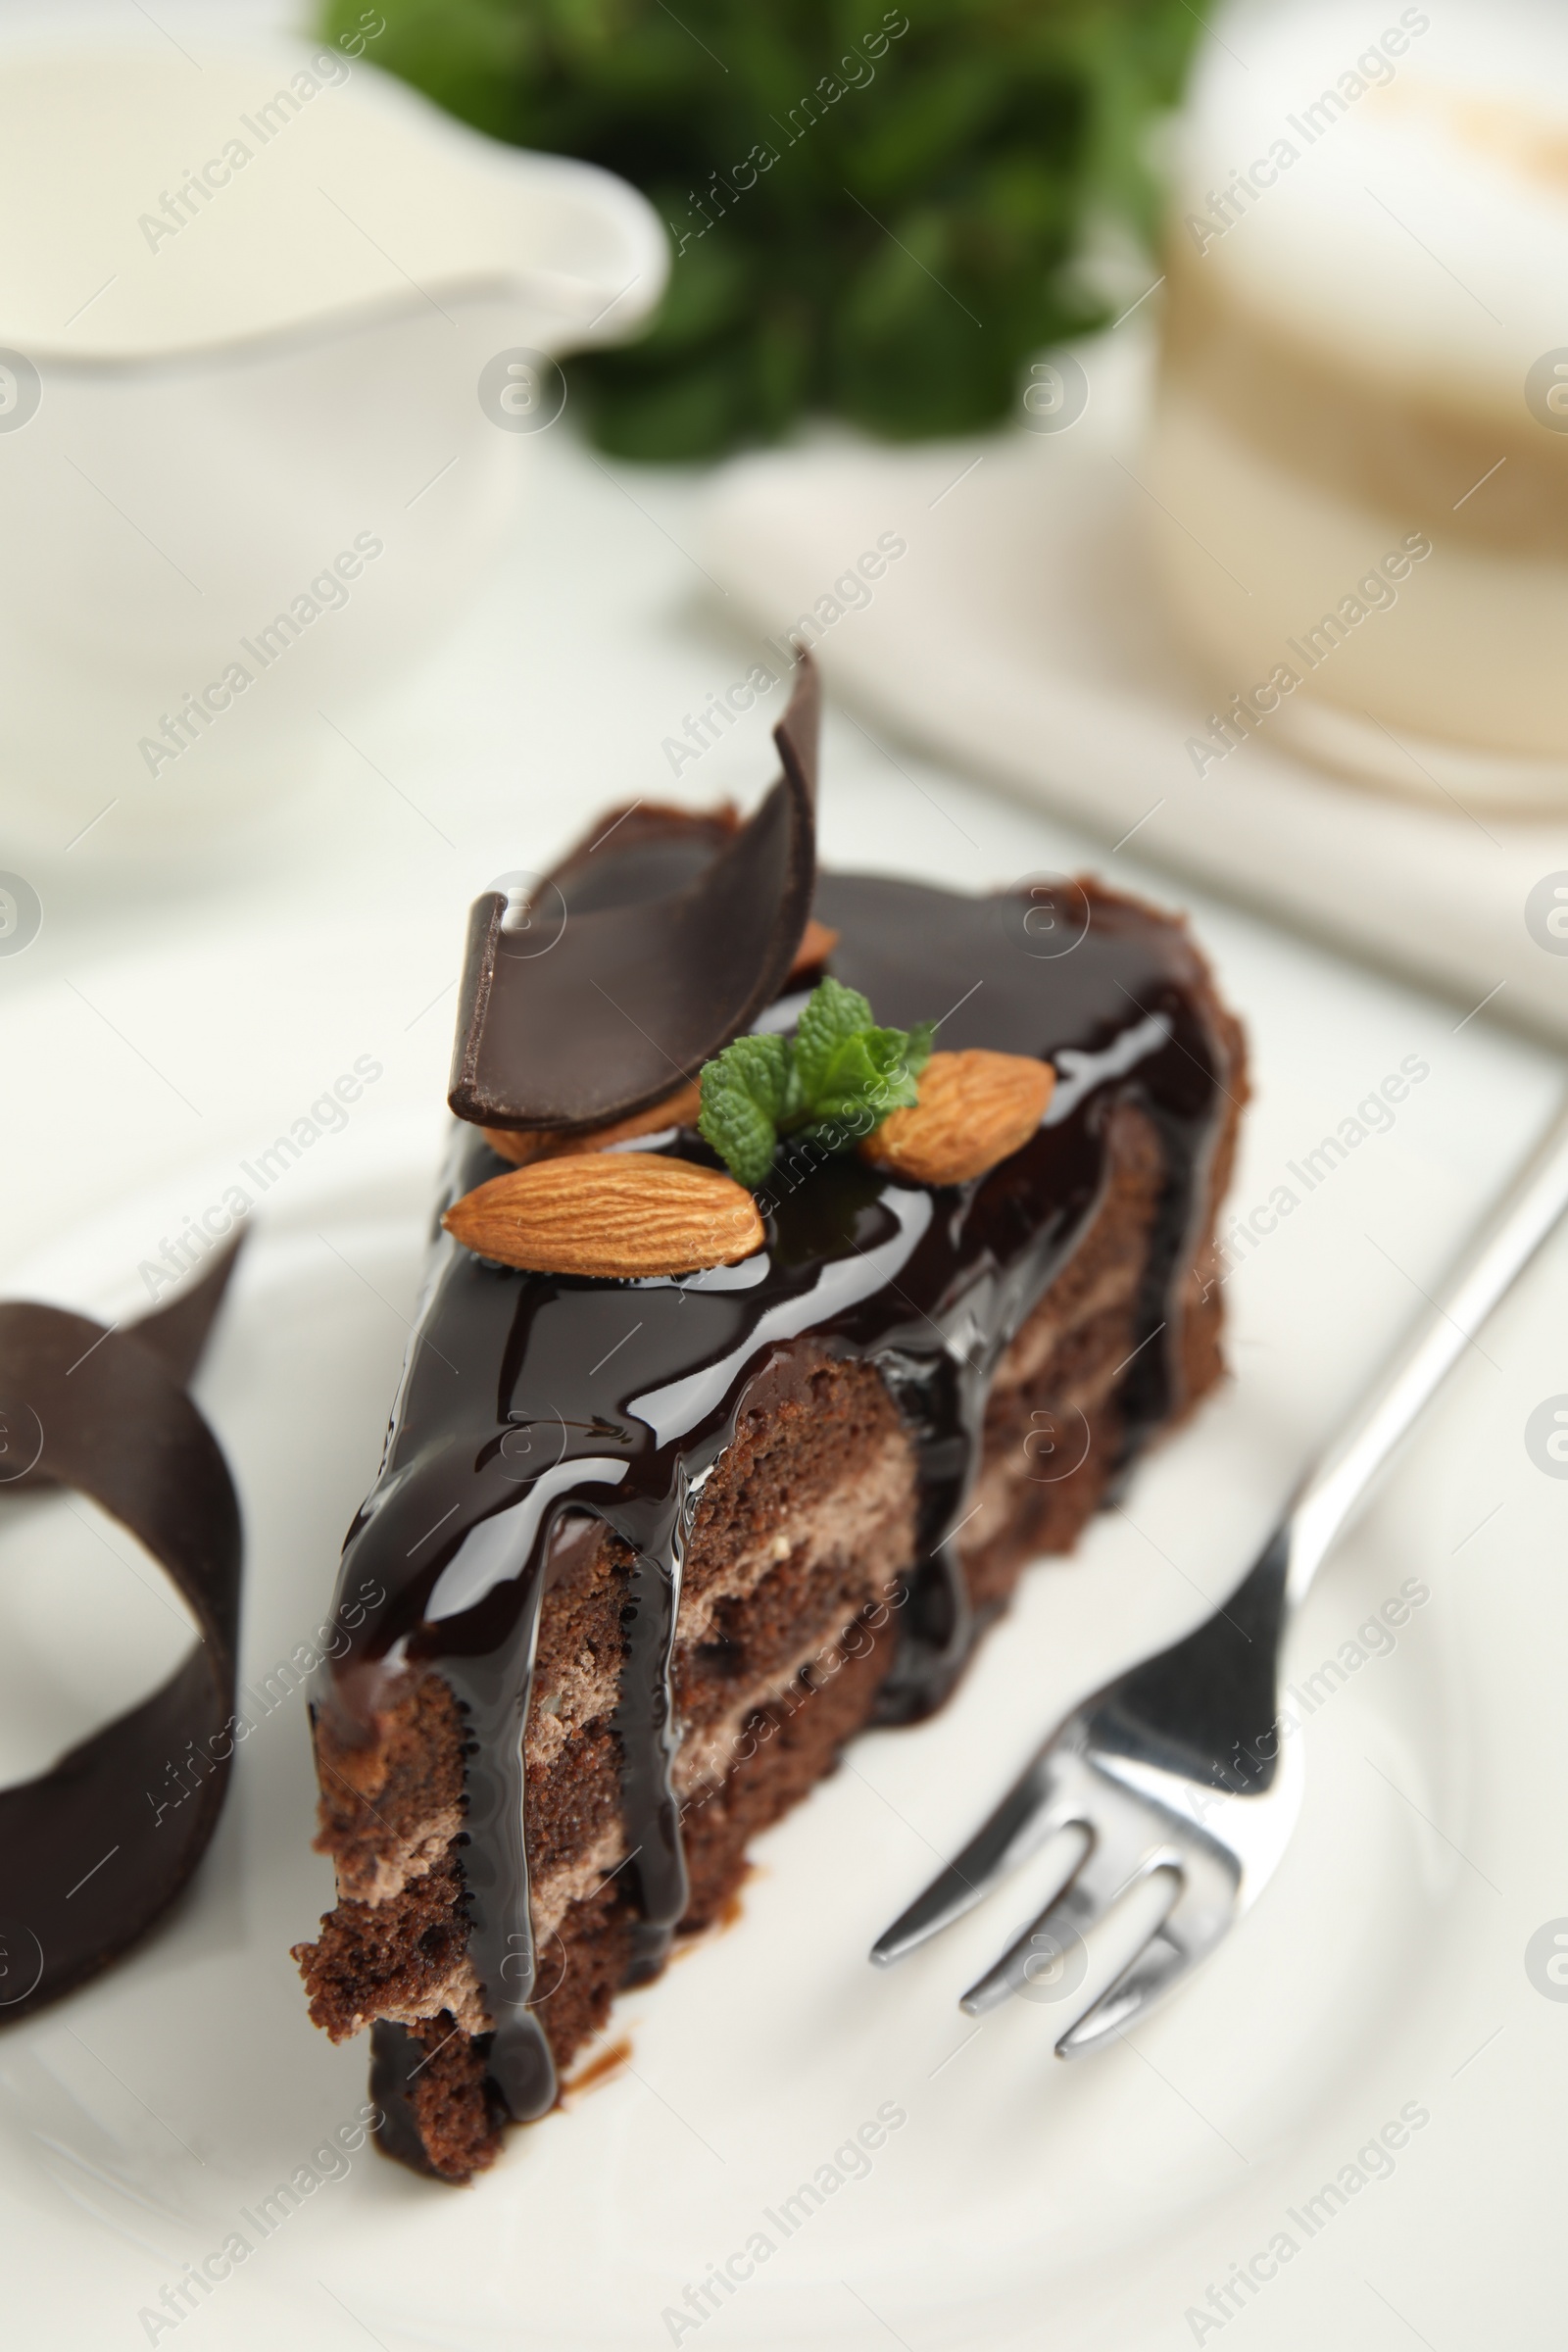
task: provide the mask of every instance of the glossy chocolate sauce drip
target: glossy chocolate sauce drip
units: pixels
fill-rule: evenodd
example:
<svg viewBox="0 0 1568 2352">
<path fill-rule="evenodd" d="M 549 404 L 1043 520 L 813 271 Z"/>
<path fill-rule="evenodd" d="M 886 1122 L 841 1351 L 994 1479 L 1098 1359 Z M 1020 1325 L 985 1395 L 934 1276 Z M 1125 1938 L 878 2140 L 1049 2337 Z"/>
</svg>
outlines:
<svg viewBox="0 0 1568 2352">
<path fill-rule="evenodd" d="M 553 1530 L 568 1511 L 599 1517 L 633 1549 L 619 1710 L 627 1886 L 642 1917 L 638 1969 L 656 1968 L 687 1902 L 671 1764 L 669 1663 L 686 1543 L 703 1485 L 730 1442 L 750 1388 L 780 1344 L 808 1334 L 830 1354 L 876 1364 L 900 1408 L 917 1453 L 920 1526 L 882 1719 L 908 1720 L 930 1709 L 950 1689 L 971 1641 L 954 1543 L 979 1460 L 985 1400 L 999 1359 L 1086 1229 L 1106 1181 L 1108 1120 L 1119 1102 L 1138 1103 L 1163 1139 L 1166 1172 L 1139 1305 L 1139 1346 L 1120 1393 L 1129 1456 L 1168 1408 L 1178 1334 L 1177 1287 L 1192 1256 L 1218 1107 L 1220 1055 L 1200 1014 L 1201 967 L 1177 926 L 1070 884 L 1026 898 L 973 899 L 890 879 L 825 875 L 814 911 L 842 936 L 831 968 L 892 1025 L 940 1016 L 944 1050 L 980 1046 L 1051 1058 L 1058 1080 L 1044 1125 L 1023 1149 L 978 1181 L 934 1191 L 796 1146 L 782 1152 L 762 1197 L 767 1248 L 747 1262 L 685 1277 L 622 1283 L 523 1273 L 480 1261 L 438 1231 L 379 1480 L 347 1539 L 341 1590 L 378 1581 L 388 1595 L 321 1684 L 320 1701 L 367 1725 L 378 1674 L 433 1666 L 457 1694 L 470 1736 L 464 1868 L 471 1926 L 469 1954 L 495 2026 L 486 2062 L 498 2097 L 518 2120 L 542 2113 L 556 2089 L 548 2047 L 528 2005 L 534 1971 L 523 1826 L 522 1736 Z M 600 906 L 617 902 L 668 884 L 679 834 L 597 858 L 583 884 Z M 504 1168 L 478 1132 L 457 1130 L 441 1207 Z M 404 2032 L 377 2027 L 378 2080 L 391 2083 Z M 710 1158 L 694 1132 L 638 1140 L 690 1158 Z M 805 993 L 776 1002 L 760 1025 L 788 1028 Z"/>
</svg>

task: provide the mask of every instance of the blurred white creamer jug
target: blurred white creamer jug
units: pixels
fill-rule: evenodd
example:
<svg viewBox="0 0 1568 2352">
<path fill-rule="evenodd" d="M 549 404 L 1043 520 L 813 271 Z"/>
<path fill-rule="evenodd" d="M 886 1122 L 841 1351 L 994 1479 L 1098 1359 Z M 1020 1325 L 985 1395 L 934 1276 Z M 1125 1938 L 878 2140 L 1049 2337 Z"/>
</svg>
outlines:
<svg viewBox="0 0 1568 2352">
<path fill-rule="evenodd" d="M 49 864 L 80 838 L 88 859 L 123 868 L 229 840 L 322 756 L 326 712 L 398 677 L 441 633 L 518 522 L 518 496 L 565 393 L 556 355 L 630 335 L 661 297 L 669 263 L 662 229 L 642 196 L 610 173 L 571 160 L 515 151 L 471 132 L 339 45 L 203 56 L 199 69 L 171 45 L 164 52 L 16 54 L 0 60 L 0 841 Z"/>
</svg>

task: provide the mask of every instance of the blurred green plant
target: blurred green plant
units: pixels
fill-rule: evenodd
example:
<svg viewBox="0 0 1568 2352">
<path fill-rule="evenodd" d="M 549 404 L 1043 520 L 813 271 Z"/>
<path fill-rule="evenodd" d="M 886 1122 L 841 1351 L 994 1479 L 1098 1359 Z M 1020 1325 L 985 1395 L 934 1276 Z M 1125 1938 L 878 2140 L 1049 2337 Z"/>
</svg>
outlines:
<svg viewBox="0 0 1568 2352">
<path fill-rule="evenodd" d="M 1185 0 L 378 0 L 386 24 L 374 59 L 481 130 L 517 144 L 589 158 L 641 186 L 667 222 L 676 253 L 669 288 L 653 327 L 635 345 L 573 362 L 573 381 L 601 446 L 633 459 L 692 460 L 781 436 L 803 413 L 827 411 L 891 439 L 960 433 L 996 423 L 1015 401 L 1025 360 L 1106 316 L 1072 269 L 1087 223 L 1108 216 L 1147 237 L 1157 204 L 1145 136 L 1152 115 L 1174 99 L 1200 20 Z M 358 24 L 359 0 L 328 0 L 323 28 L 332 37 Z"/>
</svg>

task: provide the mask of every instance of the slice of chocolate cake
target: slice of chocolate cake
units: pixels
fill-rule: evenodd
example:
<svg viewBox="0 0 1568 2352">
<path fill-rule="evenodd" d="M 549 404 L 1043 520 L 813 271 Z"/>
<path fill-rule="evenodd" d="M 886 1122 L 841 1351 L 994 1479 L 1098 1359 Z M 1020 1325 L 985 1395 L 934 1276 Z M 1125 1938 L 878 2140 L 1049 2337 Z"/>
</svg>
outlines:
<svg viewBox="0 0 1568 2352">
<path fill-rule="evenodd" d="M 498 893 L 478 902 L 458 1046 L 439 1228 L 384 1459 L 349 1537 L 339 1593 L 366 1607 L 315 1694 L 321 1848 L 335 1859 L 338 1906 L 298 1953 L 316 2021 L 336 2037 L 372 2027 L 372 2091 L 384 2149 L 453 2180 L 490 2162 L 507 2120 L 540 2117 L 618 1987 L 656 1975 L 674 1936 L 718 1919 L 739 1885 L 749 1841 L 833 1767 L 842 1742 L 866 1724 L 929 1712 L 1004 1605 L 1030 1557 L 1068 1549 L 1143 1446 L 1191 1408 L 1220 1372 L 1214 1215 L 1228 1181 L 1246 1072 L 1241 1034 L 1180 921 L 1086 880 L 968 897 L 884 877 L 813 875 L 815 686 L 807 661 L 779 734 L 786 777 L 743 825 L 653 809 L 609 818 L 519 908 Z M 717 1116 L 713 1058 L 740 1033 L 762 1136 L 733 1145 Z M 683 1202 L 706 1186 L 739 1227 L 691 1247 Z M 828 1061 L 809 1045 L 826 1017 L 875 1020 Z M 844 1070 L 881 1073 L 838 1119 L 809 1105 L 854 1095 Z"/>
</svg>

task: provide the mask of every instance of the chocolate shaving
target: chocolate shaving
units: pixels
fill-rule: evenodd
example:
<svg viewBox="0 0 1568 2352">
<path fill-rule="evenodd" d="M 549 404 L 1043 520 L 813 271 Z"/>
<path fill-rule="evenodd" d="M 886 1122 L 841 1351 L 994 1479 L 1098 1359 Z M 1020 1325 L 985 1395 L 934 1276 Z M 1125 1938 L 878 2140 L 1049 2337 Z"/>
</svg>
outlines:
<svg viewBox="0 0 1568 2352">
<path fill-rule="evenodd" d="M 783 986 L 806 929 L 815 881 L 814 814 L 820 689 L 814 664 L 802 652 L 790 705 L 774 735 L 784 772 L 747 824 L 710 823 L 697 874 L 672 851 L 671 887 L 662 895 L 618 905 L 596 894 L 593 846 L 567 859 L 515 916 L 499 889 L 483 895 L 471 908 L 449 1100 L 458 1116 L 486 1126 L 581 1130 L 621 1118 L 665 1097 L 752 1023 Z M 637 829 L 637 816 L 628 811 L 621 828 Z"/>
<path fill-rule="evenodd" d="M 122 1954 L 172 1902 L 207 1848 L 221 1809 L 232 1748 L 241 1549 L 240 1510 L 223 1453 L 182 1386 L 198 1359 L 232 1268 L 237 1239 L 192 1287 L 130 1329 L 112 1328 L 56 1307 L 26 1302 L 0 1303 L 0 1416 L 14 1468 L 0 1486 L 0 1498 L 58 1486 L 77 1489 L 120 1522 L 165 1569 L 197 1619 L 201 1641 L 159 1691 L 80 1743 L 39 1778 L 0 1791 L 0 1852 L 6 1860 L 0 1902 L 0 2024 L 24 2016 L 94 1976 Z"/>
</svg>

